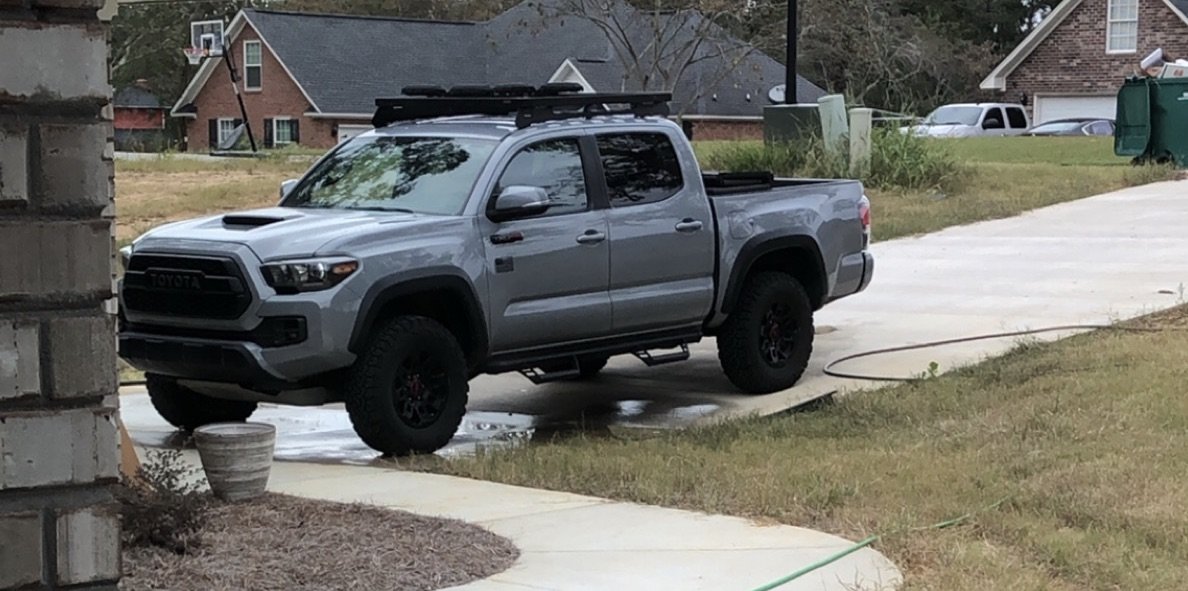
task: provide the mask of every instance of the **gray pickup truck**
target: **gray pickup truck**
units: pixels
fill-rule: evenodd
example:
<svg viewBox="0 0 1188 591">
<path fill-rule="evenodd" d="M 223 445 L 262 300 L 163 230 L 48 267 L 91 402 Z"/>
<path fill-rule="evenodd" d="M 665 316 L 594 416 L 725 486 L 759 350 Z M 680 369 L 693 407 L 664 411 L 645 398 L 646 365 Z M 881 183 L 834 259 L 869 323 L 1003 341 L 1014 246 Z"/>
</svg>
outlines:
<svg viewBox="0 0 1188 591">
<path fill-rule="evenodd" d="M 794 386 L 805 370 L 813 347 L 813 312 L 831 301 L 862 291 L 872 279 L 869 203 L 858 181 L 777 179 L 764 173 L 704 174 L 679 126 L 665 118 L 666 95 L 578 95 L 540 89 L 520 97 L 422 96 L 377 101 L 376 129 L 341 144 L 319 160 L 299 181 L 284 183 L 280 206 L 173 223 L 148 232 L 123 251 L 119 355 L 146 373 L 149 396 L 161 416 L 180 429 L 249 418 L 260 401 L 301 406 L 344 402 L 357 433 L 368 446 L 387 454 L 429 453 L 449 443 L 466 410 L 470 378 L 483 373 L 521 372 L 535 382 L 590 379 L 615 355 L 634 354 L 649 366 L 688 359 L 688 345 L 714 335 L 725 375 L 744 393 L 770 393 Z"/>
</svg>

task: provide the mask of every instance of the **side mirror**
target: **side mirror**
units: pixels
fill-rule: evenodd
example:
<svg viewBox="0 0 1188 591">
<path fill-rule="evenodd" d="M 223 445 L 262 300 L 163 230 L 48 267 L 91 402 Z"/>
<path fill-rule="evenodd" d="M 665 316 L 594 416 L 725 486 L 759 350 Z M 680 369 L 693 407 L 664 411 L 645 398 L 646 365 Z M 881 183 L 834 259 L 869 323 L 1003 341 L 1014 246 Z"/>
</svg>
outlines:
<svg viewBox="0 0 1188 591">
<path fill-rule="evenodd" d="M 493 209 L 488 217 L 494 221 L 499 222 L 539 215 L 545 213 L 552 205 L 546 190 L 540 187 L 521 185 L 513 185 L 505 188 L 496 196 Z"/>
<path fill-rule="evenodd" d="M 992 129 L 1004 129 L 1005 126 L 1001 120 L 994 118 L 986 118 L 983 124 L 983 129 L 989 130 Z"/>
<path fill-rule="evenodd" d="M 280 185 L 280 197 L 283 198 L 287 196 L 299 182 L 299 179 L 289 179 L 284 181 Z"/>
</svg>

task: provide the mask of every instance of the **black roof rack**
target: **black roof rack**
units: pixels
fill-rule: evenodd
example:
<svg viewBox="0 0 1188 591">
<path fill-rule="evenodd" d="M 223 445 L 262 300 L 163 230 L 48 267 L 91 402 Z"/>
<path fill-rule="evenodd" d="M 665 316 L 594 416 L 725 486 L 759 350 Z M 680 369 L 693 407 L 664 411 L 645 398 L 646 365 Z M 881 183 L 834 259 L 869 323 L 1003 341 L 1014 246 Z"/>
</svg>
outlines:
<svg viewBox="0 0 1188 591">
<path fill-rule="evenodd" d="M 583 93 L 580 85 L 568 83 L 553 83 L 538 87 L 524 85 L 482 86 L 460 86 L 447 89 L 435 86 L 411 86 L 403 88 L 403 97 L 376 99 L 377 110 L 371 123 L 378 128 L 397 122 L 461 115 L 515 115 L 517 127 L 522 128 L 548 121 L 591 117 L 601 115 L 668 116 L 672 93 Z"/>
</svg>

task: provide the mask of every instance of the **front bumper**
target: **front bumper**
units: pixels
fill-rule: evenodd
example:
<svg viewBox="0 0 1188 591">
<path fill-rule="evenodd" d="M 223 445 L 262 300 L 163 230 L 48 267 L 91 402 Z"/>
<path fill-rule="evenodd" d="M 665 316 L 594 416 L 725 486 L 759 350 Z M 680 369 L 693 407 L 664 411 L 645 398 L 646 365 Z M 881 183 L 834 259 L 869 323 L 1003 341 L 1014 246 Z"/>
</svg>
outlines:
<svg viewBox="0 0 1188 591">
<path fill-rule="evenodd" d="M 351 365 L 356 358 L 347 348 L 361 298 L 345 283 L 329 290 L 291 295 L 278 294 L 266 284 L 259 270 L 261 261 L 243 245 L 195 242 L 162 245 L 150 244 L 137 249 L 132 258 L 185 258 L 224 261 L 222 266 L 208 271 L 230 276 L 227 291 L 244 295 L 247 303 L 224 314 L 207 315 L 207 308 L 178 306 L 204 294 L 181 290 L 172 285 L 147 285 L 157 291 L 130 303 L 121 284 L 120 356 L 133 366 L 147 372 L 180 378 L 274 390 L 290 389 L 316 380 L 324 375 Z M 265 330 L 270 322 L 280 319 L 300 319 L 302 338 L 274 340 L 275 331 Z M 202 280 L 206 286 L 223 287 L 222 277 L 209 278 L 209 273 Z"/>
<path fill-rule="evenodd" d="M 261 349 L 252 343 L 229 341 L 208 341 L 167 337 L 145 333 L 125 331 L 119 335 L 119 356 L 138 369 L 150 373 L 186 379 L 191 379 L 248 385 L 258 389 L 282 391 L 296 388 L 298 384 L 287 380 L 266 368 L 262 363 Z"/>
</svg>

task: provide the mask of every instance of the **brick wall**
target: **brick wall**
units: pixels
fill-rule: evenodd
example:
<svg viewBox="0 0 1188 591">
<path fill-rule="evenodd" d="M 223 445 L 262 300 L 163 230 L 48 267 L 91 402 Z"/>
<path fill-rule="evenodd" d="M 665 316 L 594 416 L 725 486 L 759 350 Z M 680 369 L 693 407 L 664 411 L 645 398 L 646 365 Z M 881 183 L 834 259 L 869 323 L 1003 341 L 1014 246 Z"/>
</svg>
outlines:
<svg viewBox="0 0 1188 591">
<path fill-rule="evenodd" d="M 259 147 L 263 147 L 265 118 L 289 117 L 299 121 L 300 145 L 331 148 L 335 143 L 332 122 L 303 116 L 312 108 L 295 82 L 288 76 L 275 56 L 262 44 L 262 82 L 260 91 L 244 91 L 244 102 Z M 217 67 L 194 101 L 197 111 L 197 118 L 187 120 L 187 151 L 209 151 L 209 120 L 219 118 L 242 119 L 241 113 L 230 83 L 225 60 L 219 59 Z M 233 44 L 232 59 L 241 79 L 239 88 L 243 89 L 243 45 L 245 41 L 261 39 L 249 23 Z"/>
<path fill-rule="evenodd" d="M 1006 98 L 1014 100 L 1024 92 L 1034 104 L 1035 94 L 1115 94 L 1125 78 L 1136 73 L 1142 58 L 1160 47 L 1174 58 L 1188 58 L 1188 25 L 1175 14 L 1163 0 L 1140 0 L 1138 50 L 1135 54 L 1106 54 L 1106 29 L 1108 0 L 1083 0 L 1081 4 L 1065 19 L 1007 79 Z"/>
<path fill-rule="evenodd" d="M 121 130 L 159 130 L 164 129 L 167 110 L 156 108 L 138 108 L 126 107 L 122 108 L 116 107 L 114 111 L 114 128 Z"/>
<path fill-rule="evenodd" d="M 120 573 L 118 518 L 109 487 L 119 475 L 116 413 L 115 335 L 111 313 L 113 183 L 110 92 L 107 74 L 106 28 L 95 15 L 104 0 L 0 0 L 0 180 L 0 303 L 0 589 L 37 588 L 114 589 Z"/>
<path fill-rule="evenodd" d="M 693 141 L 738 140 L 758 140 L 763 139 L 763 121 L 704 120 L 687 122 L 692 125 Z"/>
</svg>

